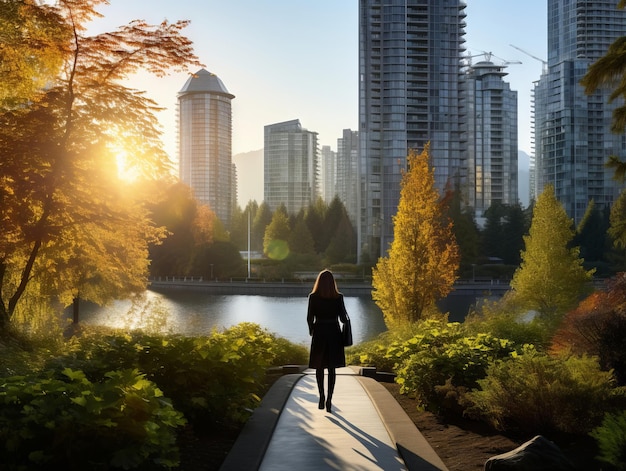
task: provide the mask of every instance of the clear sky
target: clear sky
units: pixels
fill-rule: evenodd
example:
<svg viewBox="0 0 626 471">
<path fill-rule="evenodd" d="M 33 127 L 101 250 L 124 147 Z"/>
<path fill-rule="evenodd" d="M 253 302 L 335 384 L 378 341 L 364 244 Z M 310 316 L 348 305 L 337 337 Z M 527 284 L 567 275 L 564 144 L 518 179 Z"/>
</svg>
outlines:
<svg viewBox="0 0 626 471">
<path fill-rule="evenodd" d="M 298 118 L 304 128 L 319 133 L 319 142 L 336 150 L 336 141 L 344 129 L 358 130 L 358 0 L 110 0 L 110 5 L 99 8 L 104 17 L 93 24 L 91 32 L 109 30 L 135 19 L 143 19 L 152 23 L 187 19 L 192 21 L 184 33 L 194 41 L 196 53 L 209 71 L 217 75 L 235 97 L 233 101 L 233 154 L 263 148 L 263 129 L 265 125 Z M 492 53 L 492 62 L 519 61 L 523 64 L 509 64 L 507 79 L 518 93 L 519 148 L 529 154 L 531 149 L 530 96 L 533 82 L 540 77 L 542 63 L 513 48 L 512 44 L 542 59 L 546 59 L 546 0 L 467 0 L 466 46 L 474 61 L 481 61 L 483 52 Z M 128 81 L 131 86 L 144 91 L 166 109 L 158 116 L 163 126 L 165 147 L 172 159 L 176 160 L 176 95 L 189 77 L 185 74 L 175 74 L 160 79 L 140 74 Z"/>
</svg>

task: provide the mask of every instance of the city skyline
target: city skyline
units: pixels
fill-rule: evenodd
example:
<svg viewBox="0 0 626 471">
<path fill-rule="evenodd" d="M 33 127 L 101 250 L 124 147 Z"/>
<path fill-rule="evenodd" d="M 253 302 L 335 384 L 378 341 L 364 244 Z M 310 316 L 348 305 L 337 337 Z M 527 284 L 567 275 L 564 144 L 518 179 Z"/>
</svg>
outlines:
<svg viewBox="0 0 626 471">
<path fill-rule="evenodd" d="M 319 133 L 319 145 L 329 145 L 334 151 L 344 128 L 358 130 L 358 0 L 344 1 L 291 2 L 280 0 L 264 3 L 241 0 L 229 2 L 185 0 L 174 2 L 155 0 L 147 7 L 143 0 L 111 0 L 111 4 L 98 9 L 105 16 L 93 23 L 88 34 L 111 30 L 134 19 L 142 19 L 154 23 L 191 19 L 191 24 L 183 32 L 193 40 L 197 55 L 207 70 L 219 76 L 237 98 L 233 103 L 233 155 L 261 149 L 263 145 L 263 130 L 265 125 L 298 118 L 309 130 Z M 466 48 L 475 63 L 491 52 L 492 62 L 523 62 L 508 65 L 505 78 L 518 93 L 519 127 L 519 148 L 530 155 L 531 151 L 530 97 L 533 84 L 541 75 L 542 63 L 529 55 L 547 59 L 547 9 L 544 1 L 534 0 L 504 4 L 495 0 L 472 0 L 467 7 Z M 142 90 L 166 110 L 157 114 L 164 131 L 163 140 L 165 149 L 177 166 L 176 137 L 176 96 L 189 76 L 185 73 L 176 73 L 159 79 L 140 72 L 126 81 L 129 86 Z M 525 50 L 527 55 L 514 48 L 511 44 Z"/>
</svg>

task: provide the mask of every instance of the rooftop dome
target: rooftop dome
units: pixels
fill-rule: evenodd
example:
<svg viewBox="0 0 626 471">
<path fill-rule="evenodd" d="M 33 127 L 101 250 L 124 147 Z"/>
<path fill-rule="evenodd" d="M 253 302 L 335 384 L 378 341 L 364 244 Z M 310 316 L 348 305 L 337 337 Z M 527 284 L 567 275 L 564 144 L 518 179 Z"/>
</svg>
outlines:
<svg viewBox="0 0 626 471">
<path fill-rule="evenodd" d="M 186 82 L 182 89 L 180 90 L 179 95 L 190 93 L 212 93 L 224 95 L 232 99 L 235 95 L 230 94 L 220 79 L 214 74 L 204 69 L 201 69 L 190 77 Z"/>
</svg>

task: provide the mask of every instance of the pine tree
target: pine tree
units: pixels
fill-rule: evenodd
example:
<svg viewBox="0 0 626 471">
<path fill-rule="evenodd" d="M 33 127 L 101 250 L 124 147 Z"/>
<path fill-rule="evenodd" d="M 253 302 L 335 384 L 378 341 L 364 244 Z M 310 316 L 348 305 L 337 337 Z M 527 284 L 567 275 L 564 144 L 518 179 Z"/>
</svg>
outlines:
<svg viewBox="0 0 626 471">
<path fill-rule="evenodd" d="M 373 271 L 373 298 L 383 312 L 387 325 L 397 325 L 419 321 L 427 310 L 439 299 L 444 297 L 450 292 L 457 277 L 460 256 L 458 247 L 452 230 L 452 223 L 434 185 L 434 171 L 429 165 L 429 150 L 428 145 L 421 154 L 411 151 L 408 157 L 408 170 L 403 176 L 397 214 L 393 217 L 394 229 L 394 238 L 387 257 L 381 257 Z"/>
<path fill-rule="evenodd" d="M 523 308 L 537 311 L 547 322 L 557 322 L 561 316 L 577 304 L 582 295 L 586 292 L 585 286 L 592 276 L 594 270 L 586 271 L 583 267 L 583 261 L 579 256 L 579 247 L 570 247 L 574 235 L 573 222 L 555 196 L 553 187 L 548 185 L 537 199 L 528 236 L 524 236 L 525 248 L 521 253 L 522 263 L 514 274 L 511 286 L 515 298 Z"/>
<path fill-rule="evenodd" d="M 288 256 L 290 251 L 288 241 L 291 231 L 289 224 L 289 219 L 286 211 L 282 205 L 274 213 L 270 223 L 265 230 L 263 246 L 264 253 L 270 258 L 276 260 L 283 260 Z"/>
</svg>

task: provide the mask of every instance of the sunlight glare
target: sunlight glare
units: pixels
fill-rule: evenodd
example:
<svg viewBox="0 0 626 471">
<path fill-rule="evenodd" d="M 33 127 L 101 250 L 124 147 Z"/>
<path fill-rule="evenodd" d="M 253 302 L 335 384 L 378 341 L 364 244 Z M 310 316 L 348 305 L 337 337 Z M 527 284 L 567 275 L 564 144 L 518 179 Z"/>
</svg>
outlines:
<svg viewBox="0 0 626 471">
<path fill-rule="evenodd" d="M 114 152 L 116 162 L 117 170 L 117 174 L 119 178 L 125 182 L 132 182 L 138 179 L 139 173 L 137 169 L 130 165 L 130 159 L 127 150 L 122 148 L 117 148 Z"/>
</svg>

